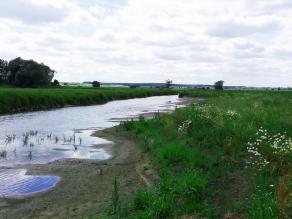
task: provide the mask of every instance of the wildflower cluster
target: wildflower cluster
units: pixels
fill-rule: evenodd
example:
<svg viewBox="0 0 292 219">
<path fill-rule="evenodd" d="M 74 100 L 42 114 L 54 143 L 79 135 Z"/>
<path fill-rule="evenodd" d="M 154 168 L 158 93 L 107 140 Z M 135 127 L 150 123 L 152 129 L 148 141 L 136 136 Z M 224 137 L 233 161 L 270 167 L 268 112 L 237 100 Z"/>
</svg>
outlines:
<svg viewBox="0 0 292 219">
<path fill-rule="evenodd" d="M 260 153 L 260 149 L 264 147 L 265 147 L 269 148 L 272 153 L 273 156 L 274 154 L 274 159 L 282 161 L 287 156 L 292 154 L 292 138 L 288 137 L 286 133 L 282 134 L 283 133 L 274 134 L 274 135 L 267 133 L 269 132 L 261 127 L 256 133 L 256 140 L 252 142 L 248 142 L 247 147 L 248 152 L 252 154 L 256 158 L 255 164 L 260 164 L 260 166 L 264 166 L 270 162 L 266 161 L 262 154 Z"/>
<path fill-rule="evenodd" d="M 264 168 L 268 163 L 269 165 L 269 161 L 267 161 L 263 155 L 264 154 L 261 154 L 258 147 L 259 147 L 259 143 L 257 142 L 253 142 L 255 143 L 248 142 L 247 147 L 248 152 L 252 155 L 249 162 L 246 162 L 259 169 L 260 169 Z"/>
<path fill-rule="evenodd" d="M 226 112 L 226 116 L 233 118 L 237 118 L 240 117 L 240 114 L 234 110 L 227 110 Z"/>
<path fill-rule="evenodd" d="M 186 134 L 188 129 L 192 123 L 192 121 L 191 120 L 187 120 L 185 121 L 180 125 L 178 127 L 178 133 L 181 134 Z"/>
<path fill-rule="evenodd" d="M 210 119 L 216 117 L 222 117 L 235 118 L 239 118 L 240 116 L 240 115 L 237 111 L 233 110 L 230 109 L 226 111 L 222 110 L 217 107 L 213 105 L 202 105 L 200 106 L 196 106 L 196 110 L 201 118 Z"/>
</svg>

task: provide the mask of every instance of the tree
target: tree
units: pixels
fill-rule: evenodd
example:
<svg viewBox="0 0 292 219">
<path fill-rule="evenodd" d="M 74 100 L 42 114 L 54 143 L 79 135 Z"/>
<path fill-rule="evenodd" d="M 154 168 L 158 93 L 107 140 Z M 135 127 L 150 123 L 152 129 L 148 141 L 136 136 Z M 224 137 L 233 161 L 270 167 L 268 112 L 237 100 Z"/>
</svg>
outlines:
<svg viewBox="0 0 292 219">
<path fill-rule="evenodd" d="M 172 80 L 168 79 L 167 79 L 165 83 L 165 88 L 169 89 L 172 83 L 173 83 Z"/>
<path fill-rule="evenodd" d="M 59 81 L 55 79 L 52 84 L 52 86 L 60 86 Z"/>
<path fill-rule="evenodd" d="M 4 60 L 0 59 L 0 84 L 3 83 L 7 83 L 8 77 L 8 62 Z"/>
<path fill-rule="evenodd" d="M 8 78 L 8 82 L 12 85 L 14 85 L 20 87 L 30 87 L 45 86 L 50 84 L 53 77 L 54 77 L 55 71 L 51 69 L 47 66 L 42 63 L 40 64 L 32 60 L 24 60 L 20 57 L 10 61 L 8 65 L 8 69 L 9 73 Z"/>
<path fill-rule="evenodd" d="M 224 81 L 220 80 L 220 81 L 215 82 L 214 87 L 216 90 L 223 90 L 224 88 L 223 87 Z"/>
<path fill-rule="evenodd" d="M 100 82 L 96 81 L 93 81 L 92 84 L 93 87 L 100 87 L 101 86 Z"/>
</svg>

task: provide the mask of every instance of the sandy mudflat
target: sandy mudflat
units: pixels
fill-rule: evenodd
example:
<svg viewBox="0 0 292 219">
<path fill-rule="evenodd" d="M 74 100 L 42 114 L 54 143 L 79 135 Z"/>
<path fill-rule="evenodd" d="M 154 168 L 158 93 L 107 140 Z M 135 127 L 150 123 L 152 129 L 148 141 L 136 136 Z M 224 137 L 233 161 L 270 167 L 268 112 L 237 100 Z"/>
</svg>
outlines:
<svg viewBox="0 0 292 219">
<path fill-rule="evenodd" d="M 139 188 L 149 184 L 149 180 L 141 172 L 141 166 L 144 162 L 139 152 L 135 139 L 127 134 L 120 132 L 116 132 L 113 128 L 97 132 L 95 135 L 113 141 L 114 145 L 107 145 L 107 150 L 111 151 L 113 157 L 105 161 L 83 160 L 76 159 L 56 161 L 45 165 L 41 165 L 25 166 L 28 170 L 28 174 L 49 175 L 56 175 L 62 178 L 55 188 L 43 193 L 39 193 L 33 196 L 20 199 L 0 199 L 0 219 L 5 218 L 13 219 L 22 218 L 88 218 L 102 213 L 109 204 L 112 190 L 112 182 L 116 176 L 120 187 L 120 195 L 122 199 L 126 198 Z"/>
</svg>

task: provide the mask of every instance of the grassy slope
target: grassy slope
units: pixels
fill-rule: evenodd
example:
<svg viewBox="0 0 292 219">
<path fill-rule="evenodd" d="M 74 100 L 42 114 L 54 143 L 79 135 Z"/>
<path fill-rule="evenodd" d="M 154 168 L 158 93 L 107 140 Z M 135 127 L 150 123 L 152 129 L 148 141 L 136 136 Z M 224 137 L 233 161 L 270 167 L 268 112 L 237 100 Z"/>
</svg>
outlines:
<svg viewBox="0 0 292 219">
<path fill-rule="evenodd" d="M 101 88 L 97 89 L 89 88 L 52 88 L 30 89 L 6 88 L 0 87 L 0 114 L 4 114 L 36 110 L 45 109 L 49 109 L 61 107 L 68 105 L 84 105 L 99 104 L 107 102 L 111 100 L 124 99 L 139 97 L 145 97 L 150 96 L 170 94 L 174 94 L 175 92 L 171 90 L 155 89 L 138 89 L 116 88 Z"/>
<path fill-rule="evenodd" d="M 141 191 L 135 194 L 128 204 L 123 203 L 118 215 L 124 218 L 175 218 L 181 216 L 187 216 L 210 218 L 288 218 L 292 216 L 292 172 L 292 92 L 244 91 L 226 91 L 222 92 L 189 90 L 183 93 L 188 96 L 194 96 L 207 97 L 205 103 L 177 110 L 173 113 L 168 115 L 157 115 L 155 119 L 147 121 L 127 122 L 123 124 L 123 128 L 136 134 L 140 140 L 141 147 L 145 153 L 150 155 L 154 168 L 160 173 L 160 181 L 152 188 Z"/>
</svg>

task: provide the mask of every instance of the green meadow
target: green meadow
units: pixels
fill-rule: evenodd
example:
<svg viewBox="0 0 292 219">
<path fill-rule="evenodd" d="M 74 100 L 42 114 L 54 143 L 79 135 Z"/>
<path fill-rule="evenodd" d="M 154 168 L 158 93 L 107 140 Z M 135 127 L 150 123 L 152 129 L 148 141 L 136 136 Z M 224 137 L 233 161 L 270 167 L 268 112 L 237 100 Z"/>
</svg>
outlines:
<svg viewBox="0 0 292 219">
<path fill-rule="evenodd" d="M 195 103 L 185 108 L 177 109 L 174 113 L 164 114 L 157 113 L 152 120 L 146 120 L 141 117 L 138 121 L 129 121 L 122 124 L 117 130 L 130 132 L 138 138 L 142 156 L 150 159 L 150 166 L 145 166 L 145 170 L 152 169 L 156 171 L 158 175 L 154 185 L 136 192 L 128 201 L 118 202 L 118 178 L 114 185 L 111 210 L 107 216 L 111 218 L 250 218 L 255 219 L 292 218 L 292 92 L 279 91 L 218 91 L 186 90 L 180 92 L 180 96 L 203 97 L 204 101 L 199 103 Z"/>
<path fill-rule="evenodd" d="M 112 100 L 118 100 L 134 98 L 163 95 L 172 94 L 178 93 L 172 90 L 160 89 L 142 89 L 112 88 L 75 88 L 71 87 L 63 88 L 10 88 L 0 87 L 0 114 L 5 114 L 29 111 L 57 108 L 72 105 L 76 106 L 81 105 L 85 105 L 100 104 L 105 103 Z"/>
</svg>

